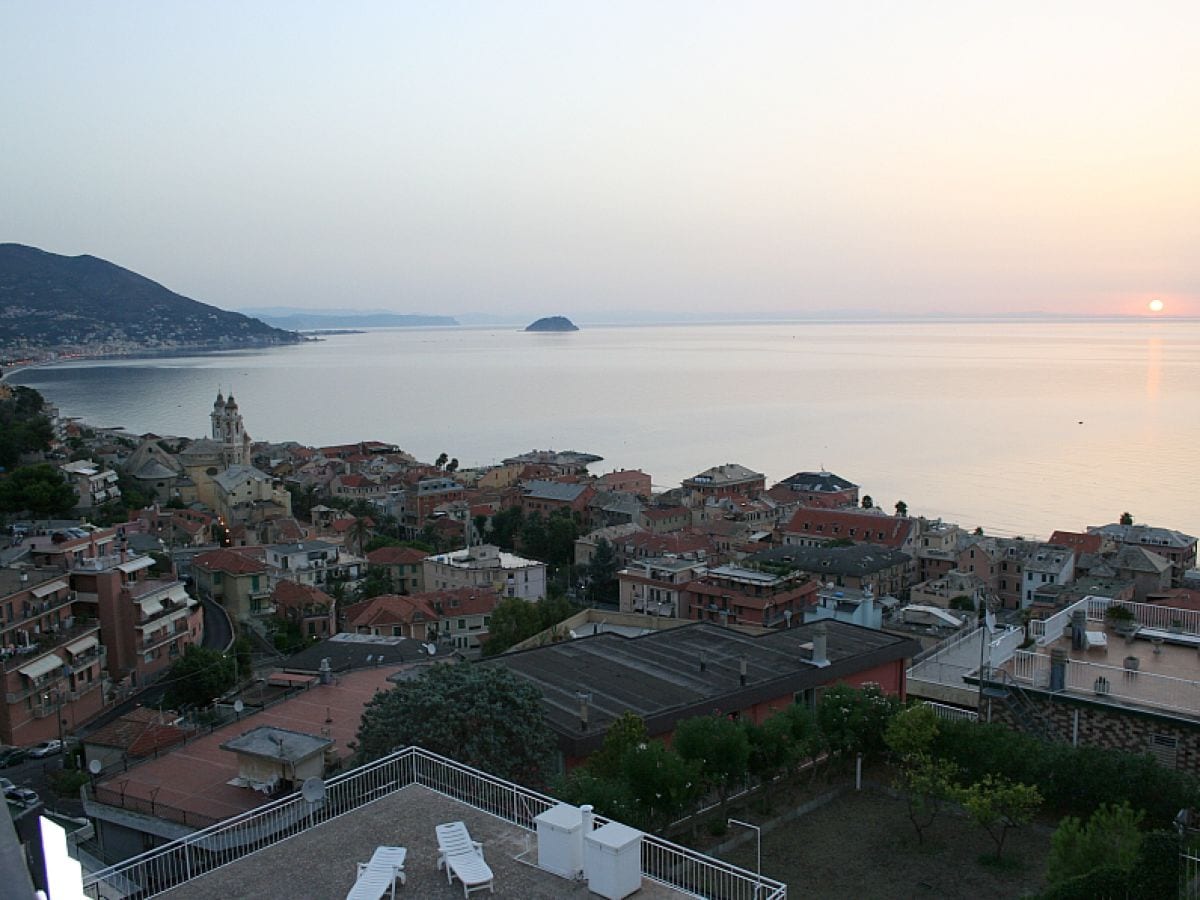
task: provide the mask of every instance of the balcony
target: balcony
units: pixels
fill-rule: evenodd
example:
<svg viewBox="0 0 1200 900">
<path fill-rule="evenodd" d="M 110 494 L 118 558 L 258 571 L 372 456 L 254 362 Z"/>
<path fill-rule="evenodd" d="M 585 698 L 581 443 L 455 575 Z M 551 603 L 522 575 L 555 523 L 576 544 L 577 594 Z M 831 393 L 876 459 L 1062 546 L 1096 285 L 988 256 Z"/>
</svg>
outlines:
<svg viewBox="0 0 1200 900">
<path fill-rule="evenodd" d="M 15 652 L 0 657 L 0 667 L 6 673 L 26 665 L 40 654 L 54 650 L 65 662 L 69 662 L 73 666 L 77 665 L 65 650 L 66 646 L 90 635 L 98 633 L 99 626 L 97 620 L 89 619 L 81 621 L 73 619 L 54 631 L 45 632 L 37 637 L 37 641 L 27 647 L 18 646 Z"/>
</svg>

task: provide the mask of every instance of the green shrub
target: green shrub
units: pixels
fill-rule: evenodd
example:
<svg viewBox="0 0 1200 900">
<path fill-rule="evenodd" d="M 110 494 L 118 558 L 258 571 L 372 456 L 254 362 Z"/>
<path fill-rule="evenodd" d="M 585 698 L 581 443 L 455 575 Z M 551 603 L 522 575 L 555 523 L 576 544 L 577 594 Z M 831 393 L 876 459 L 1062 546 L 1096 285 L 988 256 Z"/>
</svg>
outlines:
<svg viewBox="0 0 1200 900">
<path fill-rule="evenodd" d="M 1048 868 L 1048 881 L 1052 884 L 1064 882 L 1103 867 L 1116 867 L 1126 872 L 1131 871 L 1139 858 L 1143 837 L 1140 827 L 1145 815 L 1143 811 L 1135 811 L 1126 803 L 1117 806 L 1101 805 L 1086 822 L 1070 815 L 1062 821 L 1052 837 Z"/>
</svg>

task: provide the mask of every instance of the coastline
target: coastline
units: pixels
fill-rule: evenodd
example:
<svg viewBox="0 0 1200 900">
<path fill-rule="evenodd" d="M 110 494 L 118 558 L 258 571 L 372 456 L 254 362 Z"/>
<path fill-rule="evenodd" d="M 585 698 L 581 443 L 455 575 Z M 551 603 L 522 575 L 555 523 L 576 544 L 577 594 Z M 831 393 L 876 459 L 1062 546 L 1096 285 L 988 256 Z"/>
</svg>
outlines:
<svg viewBox="0 0 1200 900">
<path fill-rule="evenodd" d="M 231 353 L 296 346 L 300 344 L 317 343 L 323 339 L 319 336 L 301 335 L 301 341 L 283 343 L 269 342 L 246 343 L 235 346 L 207 344 L 200 344 L 170 348 L 88 353 L 84 352 L 60 353 L 49 356 L 0 363 L 0 381 L 7 380 L 11 374 L 30 369 L 46 368 L 67 363 L 124 359 L 165 359 L 207 354 Z"/>
</svg>

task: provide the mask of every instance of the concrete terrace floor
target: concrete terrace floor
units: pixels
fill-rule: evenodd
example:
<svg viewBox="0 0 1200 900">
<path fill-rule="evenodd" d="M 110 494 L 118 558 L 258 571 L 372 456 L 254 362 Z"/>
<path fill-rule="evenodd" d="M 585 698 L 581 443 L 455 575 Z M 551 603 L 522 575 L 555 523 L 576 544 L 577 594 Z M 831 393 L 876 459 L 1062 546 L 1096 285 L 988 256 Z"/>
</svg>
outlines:
<svg viewBox="0 0 1200 900">
<path fill-rule="evenodd" d="M 159 896 L 172 900 L 209 900 L 213 898 L 254 898 L 258 900 L 327 900 L 344 897 L 356 879 L 356 862 L 367 861 L 378 844 L 407 847 L 406 885 L 396 887 L 396 898 L 462 898 L 462 884 L 447 885 L 445 873 L 437 871 L 435 824 L 464 820 L 474 839 L 483 842 L 485 857 L 495 876 L 495 897 L 519 899 L 592 897 L 585 883 L 568 881 L 536 868 L 536 837 L 522 829 L 417 785 L 410 785 L 375 802 L 205 875 Z M 636 897 L 651 900 L 691 896 L 646 880 Z M 486 891 L 471 896 L 491 897 Z"/>
</svg>

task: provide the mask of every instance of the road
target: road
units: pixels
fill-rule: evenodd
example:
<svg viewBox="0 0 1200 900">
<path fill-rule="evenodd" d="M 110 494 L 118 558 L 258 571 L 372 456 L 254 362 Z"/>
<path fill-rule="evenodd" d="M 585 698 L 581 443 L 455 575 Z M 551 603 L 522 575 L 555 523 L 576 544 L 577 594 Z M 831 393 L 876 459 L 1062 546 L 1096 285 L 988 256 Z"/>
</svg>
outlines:
<svg viewBox="0 0 1200 900">
<path fill-rule="evenodd" d="M 9 779 L 17 786 L 30 788 L 36 792 L 48 809 L 70 816 L 79 817 L 83 815 L 83 807 L 78 795 L 67 798 L 56 796 L 49 780 L 49 775 L 62 769 L 63 754 L 59 753 L 42 759 L 30 759 L 16 765 L 0 769 L 0 776 Z"/>
<path fill-rule="evenodd" d="M 233 640 L 232 626 L 228 616 L 223 607 L 211 599 L 205 598 L 201 600 L 204 607 L 204 631 L 202 645 L 206 648 L 219 650 L 223 652 L 229 649 Z"/>
</svg>

